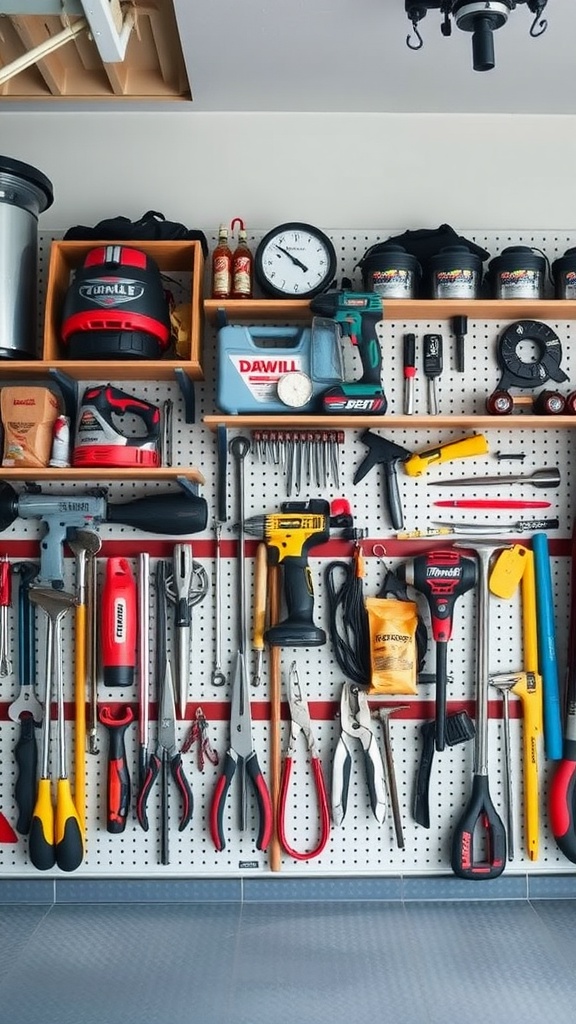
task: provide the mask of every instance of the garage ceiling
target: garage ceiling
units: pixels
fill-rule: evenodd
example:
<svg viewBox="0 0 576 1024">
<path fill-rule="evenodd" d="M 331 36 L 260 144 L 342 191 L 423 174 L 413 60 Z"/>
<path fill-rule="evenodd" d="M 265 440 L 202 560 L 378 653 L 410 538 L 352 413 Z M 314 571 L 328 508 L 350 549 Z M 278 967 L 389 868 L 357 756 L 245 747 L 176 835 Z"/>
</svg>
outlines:
<svg viewBox="0 0 576 1024">
<path fill-rule="evenodd" d="M 0 88 L 0 107 L 34 109 L 108 109 L 115 104 L 138 110 L 181 109 L 200 112 L 234 111 L 243 112 L 515 113 L 576 114 L 576 0 L 549 0 L 546 12 L 548 30 L 537 39 L 528 34 L 534 17 L 523 3 L 511 12 L 508 24 L 495 33 L 496 69 L 481 74 L 472 70 L 470 35 L 455 28 L 450 39 L 440 35 L 440 13 L 431 10 L 419 25 L 425 45 L 416 53 L 405 47 L 410 28 L 402 0 L 185 0 L 135 0 L 122 6 L 136 12 L 136 28 L 131 34 L 125 62 L 103 65 L 94 43 L 86 32 L 28 71 L 22 72 Z M 18 14 L 15 8 L 64 8 L 71 22 L 79 16 L 79 0 L 0 0 L 0 65 L 4 65 L 47 35 L 63 28 L 60 15 Z M 341 156 L 344 140 L 335 140 L 334 158 Z"/>
</svg>

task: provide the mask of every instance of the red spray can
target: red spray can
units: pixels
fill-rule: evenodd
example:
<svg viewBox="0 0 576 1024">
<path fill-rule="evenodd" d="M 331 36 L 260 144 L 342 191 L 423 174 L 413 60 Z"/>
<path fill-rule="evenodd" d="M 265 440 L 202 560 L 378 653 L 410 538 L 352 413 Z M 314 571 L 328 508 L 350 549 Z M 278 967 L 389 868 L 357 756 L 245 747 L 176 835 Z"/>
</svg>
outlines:
<svg viewBox="0 0 576 1024">
<path fill-rule="evenodd" d="M 107 560 L 102 600 L 101 635 L 102 663 L 104 685 L 112 687 L 128 687 L 133 685 L 136 662 L 137 619 L 137 590 L 135 578 L 128 560 L 122 557 L 112 557 Z"/>
</svg>

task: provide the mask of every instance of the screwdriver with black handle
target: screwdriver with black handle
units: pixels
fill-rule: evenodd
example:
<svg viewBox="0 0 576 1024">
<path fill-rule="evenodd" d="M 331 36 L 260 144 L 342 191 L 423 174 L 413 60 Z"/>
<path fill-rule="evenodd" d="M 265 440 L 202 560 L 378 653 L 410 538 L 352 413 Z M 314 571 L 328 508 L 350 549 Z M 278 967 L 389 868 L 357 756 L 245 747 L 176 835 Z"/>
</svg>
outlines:
<svg viewBox="0 0 576 1024">
<path fill-rule="evenodd" d="M 576 518 L 573 524 L 571 547 L 570 609 L 566 679 L 566 706 L 562 758 L 558 763 L 551 781 L 549 796 L 549 814 L 552 831 L 558 847 L 569 860 L 576 864 Z"/>
<path fill-rule="evenodd" d="M 436 379 L 441 376 L 443 368 L 443 342 L 442 335 L 438 334 L 424 334 L 423 353 L 423 370 L 427 380 L 428 413 L 432 415 L 438 415 L 438 392 L 436 383 Z"/>
<path fill-rule="evenodd" d="M 455 367 L 457 372 L 463 373 L 465 369 L 465 340 L 468 328 L 468 318 L 464 315 L 457 315 L 452 318 L 452 329 L 456 339 L 455 356 Z"/>
</svg>

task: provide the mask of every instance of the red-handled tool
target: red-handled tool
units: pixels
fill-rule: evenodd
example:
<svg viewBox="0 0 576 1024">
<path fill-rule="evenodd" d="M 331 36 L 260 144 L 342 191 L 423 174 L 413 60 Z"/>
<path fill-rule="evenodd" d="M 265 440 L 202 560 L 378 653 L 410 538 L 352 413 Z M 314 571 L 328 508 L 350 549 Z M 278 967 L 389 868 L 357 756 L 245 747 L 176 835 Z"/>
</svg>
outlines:
<svg viewBox="0 0 576 1024">
<path fill-rule="evenodd" d="M 11 565 L 7 555 L 3 555 L 0 559 L 0 676 L 4 677 L 10 675 L 12 671 L 12 661 L 10 654 L 9 610 L 11 605 L 12 577 Z"/>
<path fill-rule="evenodd" d="M 538 508 L 549 508 L 552 504 L 548 501 L 536 501 L 504 499 L 449 499 L 432 502 L 435 507 L 447 507 L 473 509 L 506 510 Z"/>
<path fill-rule="evenodd" d="M 102 598 L 101 634 L 103 679 L 105 686 L 129 687 L 133 684 L 136 661 L 137 615 L 137 586 L 129 561 L 122 557 L 110 557 L 107 562 Z"/>
<path fill-rule="evenodd" d="M 404 387 L 404 414 L 408 415 L 412 415 L 414 411 L 414 401 L 416 366 L 416 345 L 415 336 L 412 332 L 404 335 L 403 340 L 403 365 Z"/>
<path fill-rule="evenodd" d="M 212 839 L 217 850 L 222 851 L 226 845 L 223 828 L 223 821 L 226 798 L 233 778 L 238 767 L 240 772 L 241 787 L 240 791 L 241 807 L 240 830 L 244 831 L 246 824 L 246 796 L 245 775 L 249 775 L 254 786 L 259 813 L 259 829 L 256 846 L 260 850 L 266 850 L 272 837 L 273 817 L 271 798 L 259 765 L 257 755 L 252 745 L 252 729 L 248 681 L 243 659 L 237 659 L 231 699 L 230 722 L 230 744 L 226 753 L 222 774 L 217 783 L 210 810 L 210 828 Z"/>
<path fill-rule="evenodd" d="M 287 854 L 297 860 L 309 860 L 319 856 L 327 844 L 330 833 L 330 813 L 326 787 L 321 762 L 317 753 L 315 739 L 312 732 L 308 705 L 302 694 L 295 662 L 290 667 L 288 682 L 288 699 L 291 716 L 290 741 L 282 766 L 278 815 L 278 834 L 281 845 Z M 310 760 L 317 797 L 320 825 L 317 845 L 310 852 L 299 852 L 292 847 L 286 835 L 286 809 L 297 739 L 301 732 L 304 736 L 310 756 Z"/>
<path fill-rule="evenodd" d="M 477 581 L 476 562 L 453 549 L 435 551 L 419 556 L 404 566 L 405 581 L 425 596 L 430 609 L 433 636 L 436 643 L 436 750 L 441 751 L 445 748 L 446 692 L 447 680 L 447 646 L 452 634 L 453 612 L 457 598 L 473 588 Z"/>
<path fill-rule="evenodd" d="M 565 694 L 566 704 L 562 759 L 558 763 L 550 785 L 549 800 L 549 813 L 552 830 L 558 847 L 569 860 L 576 864 L 576 518 L 573 525 L 571 548 L 570 614 Z"/>
<path fill-rule="evenodd" d="M 122 833 L 125 829 L 130 803 L 131 786 L 125 746 L 125 734 L 128 727 L 134 720 L 134 714 L 130 705 L 121 705 L 116 708 L 106 705 L 100 708 L 99 720 L 107 729 L 109 738 L 107 788 L 107 832 L 114 834 Z"/>
</svg>

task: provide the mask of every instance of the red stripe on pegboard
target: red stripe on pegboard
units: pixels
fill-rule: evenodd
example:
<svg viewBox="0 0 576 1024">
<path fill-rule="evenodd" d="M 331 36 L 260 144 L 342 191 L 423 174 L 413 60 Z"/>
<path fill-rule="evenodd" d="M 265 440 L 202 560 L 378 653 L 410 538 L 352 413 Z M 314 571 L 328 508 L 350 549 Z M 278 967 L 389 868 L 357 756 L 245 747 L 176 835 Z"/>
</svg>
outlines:
<svg viewBox="0 0 576 1024">
<path fill-rule="evenodd" d="M 228 721 L 230 714 L 230 702 L 226 700 L 206 701 L 188 703 L 186 720 L 193 721 L 199 706 L 208 721 Z M 394 718 L 406 720 L 426 720 L 434 718 L 435 706 L 432 700 L 412 700 L 408 705 L 394 714 Z M 337 720 L 339 714 L 339 701 L 312 701 L 308 702 L 311 719 L 321 721 Z M 271 715 L 270 701 L 265 700 L 251 700 L 251 713 L 253 721 L 270 721 Z M 371 696 L 369 702 L 371 709 L 386 708 L 391 709 L 404 703 L 402 696 L 387 695 L 381 699 Z M 447 714 L 465 711 L 473 718 L 475 714 L 475 701 L 456 701 L 448 703 Z M 115 711 L 129 704 L 137 720 L 138 715 L 138 703 L 133 701 L 99 700 L 99 707 L 105 705 Z M 488 712 L 490 718 L 497 719 L 502 717 L 502 702 L 499 700 L 489 701 Z M 511 697 L 510 704 L 510 717 L 514 719 L 522 718 L 522 702 Z M 72 722 L 75 718 L 75 702 L 65 702 L 65 719 Z M 11 701 L 2 701 L 0 705 L 0 721 L 9 721 L 8 708 Z M 158 702 L 151 702 L 149 706 L 149 716 L 151 721 L 156 721 L 158 717 Z M 289 704 L 283 701 L 281 705 L 281 720 L 290 721 Z M 51 718 L 56 719 L 56 704 L 52 703 Z"/>
<path fill-rule="evenodd" d="M 192 536 L 152 539 L 140 533 L 135 533 L 127 539 L 104 540 L 98 556 L 103 558 L 121 556 L 134 559 L 142 552 L 148 552 L 152 558 L 168 558 L 172 556 L 175 543 L 184 542 L 192 544 L 194 558 L 213 558 L 215 554 L 215 543 L 213 539 Z M 411 558 L 424 551 L 435 550 L 455 542 L 462 543 L 464 538 L 455 536 L 400 541 L 394 538 L 369 538 L 361 541 L 365 558 Z M 0 537 L 0 554 L 7 554 L 10 558 L 39 560 L 39 540 L 8 540 L 2 541 Z M 314 559 L 333 559 L 351 557 L 354 547 L 352 542 L 335 539 L 309 550 L 309 556 Z M 551 557 L 569 557 L 571 552 L 571 542 L 569 538 L 549 539 L 549 549 Z M 234 558 L 238 553 L 237 538 L 221 540 L 221 557 Z M 503 547 L 515 544 L 529 545 L 529 537 L 521 536 L 516 538 L 495 536 L 494 540 Z M 246 540 L 245 550 L 247 557 L 255 557 L 260 540 Z M 73 558 L 72 553 L 66 545 L 63 552 L 66 558 Z"/>
</svg>

